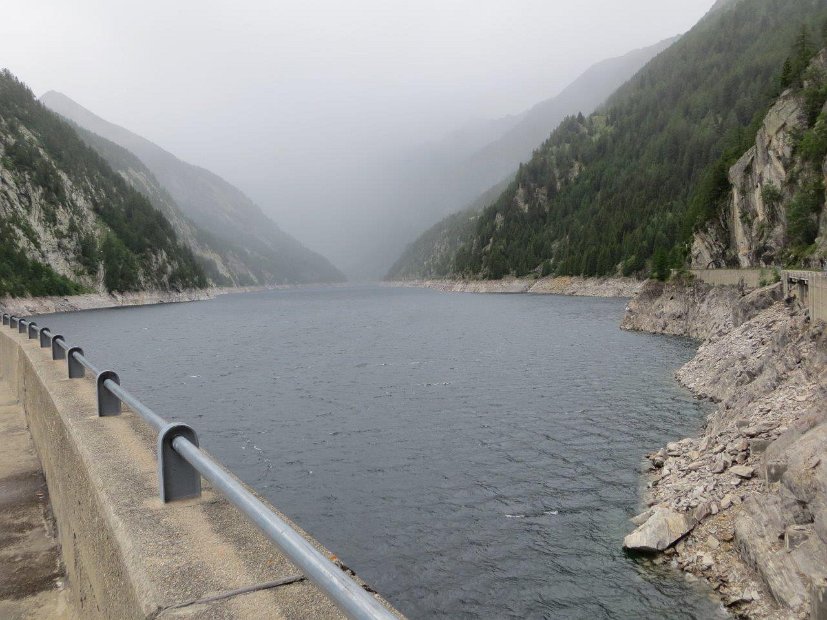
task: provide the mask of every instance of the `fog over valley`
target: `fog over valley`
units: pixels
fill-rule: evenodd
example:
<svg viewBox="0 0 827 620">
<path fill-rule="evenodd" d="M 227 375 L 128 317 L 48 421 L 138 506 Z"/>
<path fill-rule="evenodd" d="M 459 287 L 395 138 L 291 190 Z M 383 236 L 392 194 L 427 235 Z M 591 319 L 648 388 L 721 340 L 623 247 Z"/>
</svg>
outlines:
<svg viewBox="0 0 827 620">
<path fill-rule="evenodd" d="M 209 169 L 241 189 L 286 232 L 329 259 L 351 279 L 381 278 L 408 243 L 443 216 L 458 210 L 507 174 L 494 166 L 490 175 L 447 183 L 442 173 L 455 168 L 517 125 L 525 111 L 557 94 L 595 63 L 654 45 L 688 30 L 713 4 L 712 0 L 638 0 L 622 3 L 594 0 L 577 3 L 472 1 L 393 3 L 375 1 L 335 2 L 147 2 L 137 8 L 92 1 L 26 3 L 6 12 L 0 25 L 0 59 L 38 94 L 55 89 L 99 116 L 141 135 L 187 162 Z M 538 146 L 551 129 L 529 142 Z"/>
<path fill-rule="evenodd" d="M 406 3 L 384 0 L 148 0 L 143 3 L 34 0 L 0 6 L 0 441 L 0 618 L 291 618 L 383 620 L 523 618 L 827 620 L 827 130 L 827 0 L 424 0 Z"/>
</svg>

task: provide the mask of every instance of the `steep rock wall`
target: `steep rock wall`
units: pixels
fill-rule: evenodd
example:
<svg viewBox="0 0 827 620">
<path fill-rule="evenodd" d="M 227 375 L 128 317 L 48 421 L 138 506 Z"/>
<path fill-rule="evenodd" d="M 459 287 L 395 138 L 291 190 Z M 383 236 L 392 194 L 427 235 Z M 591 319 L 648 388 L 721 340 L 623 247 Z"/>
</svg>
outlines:
<svg viewBox="0 0 827 620">
<path fill-rule="evenodd" d="M 823 405 L 827 396 L 827 339 L 823 322 L 812 323 L 794 301 L 781 302 L 779 284 L 745 294 L 732 287 L 649 283 L 631 304 L 623 327 L 693 337 L 708 333 L 695 358 L 677 372 L 678 380 L 698 395 L 718 403 L 699 436 L 676 441 L 648 457 L 652 464 L 645 498 L 651 510 L 635 521 L 644 525 L 659 515 L 675 513 L 686 520 L 690 533 L 658 558 L 708 580 L 721 595 L 724 603 L 740 617 L 761 618 L 807 617 L 813 593 L 827 577 L 827 414 Z"/>
<path fill-rule="evenodd" d="M 18 248 L 29 258 L 50 266 L 56 273 L 71 279 L 92 290 L 103 291 L 103 273 L 99 272 L 96 278 L 80 265 L 78 258 L 82 254 L 81 245 L 83 239 L 90 238 L 98 239 L 101 233 L 93 209 L 90 193 L 77 186 L 64 174 L 60 174 L 66 195 L 71 197 L 71 201 L 57 202 L 49 200 L 43 187 L 35 183 L 29 175 L 20 173 L 0 164 L 0 217 L 10 225 L 6 233 L 10 236 L 1 242 Z M 14 141 L 4 120 L 0 117 L 0 159 L 5 155 L 7 145 Z"/>
<path fill-rule="evenodd" d="M 726 204 L 720 215 L 694 234 L 691 252 L 691 266 L 696 269 L 731 267 L 767 267 L 783 262 L 784 250 L 789 241 L 786 208 L 802 190 L 801 178 L 806 167 L 796 146 L 802 132 L 808 128 L 807 103 L 802 91 L 790 89 L 782 93 L 768 112 L 756 136 L 755 143 L 729 170 L 728 177 L 731 188 Z M 827 71 L 827 50 L 823 50 L 813 61 L 809 70 L 811 75 L 823 76 Z M 827 217 L 822 210 L 819 219 L 819 244 L 823 250 L 827 249 Z M 827 159 L 819 171 L 827 180 Z"/>
<path fill-rule="evenodd" d="M 789 176 L 796 164 L 793 155 L 793 133 L 804 128 L 805 120 L 802 103 L 798 97 L 787 91 L 774 105 L 764 120 L 754 145 L 730 169 L 728 178 L 732 188 L 727 206 L 720 218 L 710 223 L 705 229 L 694 236 L 692 248 L 692 266 L 699 269 L 730 266 L 745 267 L 775 265 L 785 241 L 786 221 L 783 205 L 793 197 L 788 184 Z"/>
</svg>

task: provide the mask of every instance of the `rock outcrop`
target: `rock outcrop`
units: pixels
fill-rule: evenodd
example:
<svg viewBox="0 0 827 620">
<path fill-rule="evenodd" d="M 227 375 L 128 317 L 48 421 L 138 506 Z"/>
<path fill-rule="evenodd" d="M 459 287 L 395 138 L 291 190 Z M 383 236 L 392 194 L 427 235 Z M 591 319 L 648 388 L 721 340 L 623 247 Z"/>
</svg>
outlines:
<svg viewBox="0 0 827 620">
<path fill-rule="evenodd" d="M 808 126 L 805 97 L 801 91 L 790 89 L 781 94 L 767 114 L 756 136 L 755 144 L 729 169 L 728 178 L 731 188 L 725 207 L 719 215 L 694 234 L 691 252 L 692 267 L 699 269 L 729 267 L 765 267 L 779 264 L 788 241 L 786 208 L 801 190 L 800 178 L 804 165 L 795 145 L 801 134 Z M 827 72 L 827 49 L 813 59 L 810 71 L 820 74 Z M 822 215 L 820 239 L 825 239 L 825 219 Z"/>
<path fill-rule="evenodd" d="M 623 547 L 628 550 L 643 552 L 651 552 L 662 551 L 670 547 L 688 533 L 694 527 L 695 522 L 691 515 L 660 507 L 652 512 L 641 525 L 624 539 Z"/>
<path fill-rule="evenodd" d="M 699 340 L 722 336 L 731 330 L 735 323 L 736 310 L 742 298 L 741 292 L 736 287 L 718 287 L 699 282 L 688 285 L 678 282 L 664 283 L 650 279 L 641 287 L 640 291 L 628 304 L 621 326 L 624 329 L 690 337 Z M 780 296 L 780 288 L 776 289 Z"/>
<path fill-rule="evenodd" d="M 767 618 L 808 617 L 813 588 L 827 576 L 827 390 L 827 337 L 824 323 L 811 324 L 796 303 L 780 301 L 778 285 L 744 293 L 733 287 L 647 283 L 640 295 L 630 303 L 624 328 L 705 338 L 696 356 L 676 373 L 679 380 L 697 395 L 718 403 L 700 436 L 677 441 L 649 456 L 651 468 L 646 500 L 653 514 L 678 513 L 697 525 L 660 558 L 709 581 L 730 609 L 742 617 Z"/>
<path fill-rule="evenodd" d="M 767 115 L 757 135 L 755 144 L 730 168 L 728 177 L 732 188 L 729 202 L 720 219 L 711 223 L 705 230 L 695 235 L 692 248 L 692 263 L 695 268 L 725 267 L 729 265 L 743 267 L 776 265 L 785 242 L 786 220 L 783 205 L 793 197 L 788 184 L 789 176 L 795 166 L 793 155 L 794 133 L 804 128 L 806 119 L 800 98 L 788 91 L 773 106 Z"/>
</svg>

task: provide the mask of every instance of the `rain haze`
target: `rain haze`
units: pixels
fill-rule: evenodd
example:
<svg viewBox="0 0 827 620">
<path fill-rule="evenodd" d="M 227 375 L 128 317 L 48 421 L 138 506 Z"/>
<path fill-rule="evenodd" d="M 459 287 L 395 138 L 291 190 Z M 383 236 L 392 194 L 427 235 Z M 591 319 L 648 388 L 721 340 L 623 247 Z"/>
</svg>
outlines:
<svg viewBox="0 0 827 620">
<path fill-rule="evenodd" d="M 38 94 L 57 89 L 100 116 L 148 138 L 188 162 L 210 169 L 243 190 L 283 229 L 330 259 L 352 279 L 380 278 L 407 243 L 441 216 L 464 205 L 447 203 L 429 211 L 428 201 L 438 200 L 439 180 L 421 166 L 436 149 L 444 158 L 483 145 L 494 120 L 513 116 L 556 94 L 592 64 L 685 32 L 709 10 L 714 0 L 585 0 L 575 3 L 524 0 L 513 2 L 478 0 L 391 2 L 384 0 L 341 2 L 266 2 L 144 2 L 140 5 L 100 1 L 4 3 L 0 25 L 0 61 Z M 428 185 L 429 198 L 419 196 L 420 185 Z"/>
</svg>

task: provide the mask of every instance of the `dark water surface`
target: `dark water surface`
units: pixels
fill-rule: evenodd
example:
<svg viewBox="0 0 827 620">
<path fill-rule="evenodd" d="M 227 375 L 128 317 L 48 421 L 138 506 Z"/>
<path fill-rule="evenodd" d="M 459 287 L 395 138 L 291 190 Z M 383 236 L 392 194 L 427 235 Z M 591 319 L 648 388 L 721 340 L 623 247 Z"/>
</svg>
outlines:
<svg viewBox="0 0 827 620">
<path fill-rule="evenodd" d="M 202 445 L 315 536 L 412 618 L 708 618 L 718 616 L 718 606 L 705 592 L 674 572 L 659 572 L 624 556 L 620 545 L 640 501 L 641 455 L 701 427 L 703 408 L 673 381 L 673 371 L 693 355 L 694 344 L 679 339 L 621 332 L 618 327 L 625 301 L 548 296 L 444 294 L 427 290 L 355 287 L 293 290 L 221 297 L 209 302 L 74 313 L 41 318 L 83 348 L 95 364 L 117 370 L 124 385 L 165 418 L 188 422 L 198 430 Z"/>
</svg>

